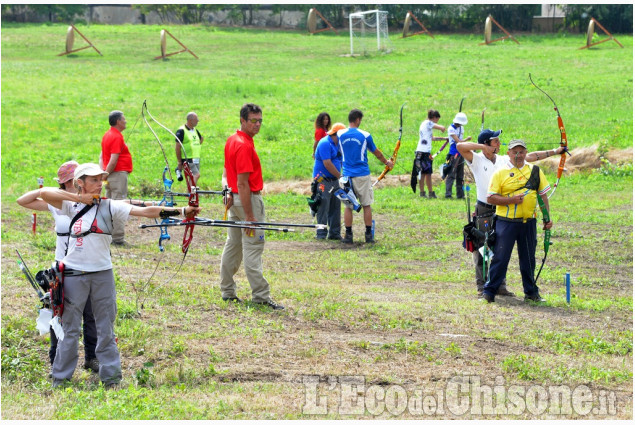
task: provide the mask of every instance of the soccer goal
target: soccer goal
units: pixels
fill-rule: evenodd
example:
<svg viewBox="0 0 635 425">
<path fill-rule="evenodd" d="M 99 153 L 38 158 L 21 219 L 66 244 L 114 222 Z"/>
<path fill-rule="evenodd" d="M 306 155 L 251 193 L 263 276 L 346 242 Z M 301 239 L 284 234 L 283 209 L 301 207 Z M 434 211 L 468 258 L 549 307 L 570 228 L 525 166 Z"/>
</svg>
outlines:
<svg viewBox="0 0 635 425">
<path fill-rule="evenodd" d="M 375 51 L 382 51 L 387 53 L 392 51 L 392 45 L 389 39 L 388 28 L 388 11 L 372 10 L 370 11 L 353 13 L 349 15 L 350 41 L 351 56 L 366 54 Z"/>
</svg>

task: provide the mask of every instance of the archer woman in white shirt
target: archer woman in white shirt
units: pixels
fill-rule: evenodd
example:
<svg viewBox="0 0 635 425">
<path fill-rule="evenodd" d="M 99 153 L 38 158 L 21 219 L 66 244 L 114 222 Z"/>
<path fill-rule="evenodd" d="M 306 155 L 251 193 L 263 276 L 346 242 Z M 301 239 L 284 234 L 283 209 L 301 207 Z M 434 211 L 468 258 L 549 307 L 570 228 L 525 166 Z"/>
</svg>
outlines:
<svg viewBox="0 0 635 425">
<path fill-rule="evenodd" d="M 42 188 L 40 192 L 42 199 L 71 218 L 68 250 L 62 261 L 61 272 L 64 278 L 64 304 L 62 318 L 62 327 L 65 337 L 59 343 L 52 370 L 53 386 L 56 387 L 71 379 L 77 363 L 78 338 L 83 308 L 90 297 L 98 335 L 96 354 L 100 364 L 99 375 L 102 382 L 106 387 L 116 386 L 122 378 L 120 356 L 115 342 L 114 325 L 116 314 L 116 292 L 110 252 L 110 246 L 112 239 L 113 223 L 124 223 L 130 215 L 153 218 L 181 215 L 194 216 L 201 210 L 197 207 L 176 208 L 159 206 L 139 207 L 124 202 L 100 198 L 106 174 L 97 164 L 87 163 L 78 166 L 74 173 L 74 180 L 80 191 L 76 194 L 53 188 Z"/>
<path fill-rule="evenodd" d="M 16 200 L 18 204 L 25 208 L 37 211 L 50 211 L 55 221 L 55 231 L 57 235 L 56 243 L 55 260 L 60 261 L 64 258 L 67 248 L 69 232 L 69 228 L 71 219 L 56 208 L 42 200 L 40 197 L 40 188 L 26 193 Z M 97 340 L 97 332 L 90 302 L 88 298 L 83 311 L 83 320 L 84 364 L 84 369 L 89 369 L 96 373 L 99 371 L 99 363 L 96 358 L 95 351 Z M 59 184 L 61 189 L 67 192 L 73 193 L 77 192 L 73 184 L 74 172 L 79 164 L 75 161 L 68 161 L 60 166 L 57 173 L 58 176 L 56 180 Z M 52 328 L 50 330 L 50 342 L 49 355 L 50 363 L 53 364 L 57 348 L 58 339 Z"/>
</svg>

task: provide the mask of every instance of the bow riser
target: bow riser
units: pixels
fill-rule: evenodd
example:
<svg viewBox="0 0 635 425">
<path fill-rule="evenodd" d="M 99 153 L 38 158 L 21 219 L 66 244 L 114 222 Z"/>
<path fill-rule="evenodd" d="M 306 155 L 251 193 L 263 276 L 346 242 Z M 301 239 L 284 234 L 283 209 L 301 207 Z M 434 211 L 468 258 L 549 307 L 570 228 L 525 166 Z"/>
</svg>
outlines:
<svg viewBox="0 0 635 425">
<path fill-rule="evenodd" d="M 199 198 L 197 188 L 194 183 L 194 178 L 188 163 L 186 161 L 183 168 L 184 174 L 186 180 L 188 191 L 190 194 L 188 201 L 188 205 L 192 207 L 199 207 Z M 182 245 L 182 252 L 186 255 L 193 238 L 194 225 L 188 224 L 185 229 Z M 185 223 L 193 222 L 196 219 L 193 217 L 191 218 L 186 218 L 182 221 Z"/>
</svg>

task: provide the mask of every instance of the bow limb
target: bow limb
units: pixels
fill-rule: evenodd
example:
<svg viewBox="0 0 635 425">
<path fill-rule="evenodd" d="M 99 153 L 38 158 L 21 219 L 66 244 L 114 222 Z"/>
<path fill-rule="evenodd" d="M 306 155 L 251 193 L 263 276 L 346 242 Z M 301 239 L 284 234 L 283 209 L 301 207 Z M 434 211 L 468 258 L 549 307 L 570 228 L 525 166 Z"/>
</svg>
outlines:
<svg viewBox="0 0 635 425">
<path fill-rule="evenodd" d="M 431 160 L 434 160 L 437 155 L 445 149 L 445 148 L 448 144 L 450 139 L 449 140 L 449 136 L 441 147 L 435 154 L 431 156 Z"/>
<path fill-rule="evenodd" d="M 183 159 L 187 160 L 188 159 L 183 145 L 181 140 L 177 137 L 175 133 L 173 132 L 167 127 L 161 123 L 149 113 L 146 106 L 146 111 L 148 115 L 154 122 L 173 136 L 174 138 L 179 144 L 180 145 Z M 144 100 L 144 104 L 145 106 L 145 102 Z"/>
<path fill-rule="evenodd" d="M 566 155 L 569 154 L 568 149 L 568 142 L 565 127 L 559 110 L 553 98 L 542 89 L 535 84 L 530 73 L 529 78 L 531 83 L 546 96 L 553 103 L 554 109 L 557 113 L 557 117 L 558 127 L 561 135 L 560 146 L 564 148 L 564 150 L 561 154 L 561 156 L 557 172 L 556 181 L 553 188 L 552 192 L 548 196 L 548 198 L 551 198 L 555 192 L 559 184 L 559 182 L 563 173 L 566 161 Z"/>
<path fill-rule="evenodd" d="M 396 162 L 398 153 L 400 148 L 403 131 L 403 109 L 406 103 L 404 102 L 401 107 L 400 112 L 400 120 L 399 137 L 394 149 L 392 156 L 390 157 L 390 161 L 393 162 L 393 168 Z M 373 186 L 383 179 L 390 169 L 387 165 L 384 169 Z"/>
<path fill-rule="evenodd" d="M 148 113 L 146 101 L 144 100 L 141 113 L 145 124 L 150 130 L 155 138 L 161 149 L 164 159 L 166 165 L 163 172 L 162 179 L 164 186 L 164 194 L 162 199 L 159 203 L 159 205 L 172 206 L 174 205 L 174 199 L 172 195 L 171 196 L 173 179 L 165 150 L 163 145 L 159 137 L 146 119 L 145 113 Z M 160 252 L 164 252 L 164 248 L 162 244 L 165 240 L 170 240 L 170 236 L 166 225 L 169 221 L 168 219 L 164 219 L 160 222 L 165 226 L 160 227 L 161 234 L 160 234 L 158 243 Z"/>
<path fill-rule="evenodd" d="M 163 155 L 170 181 L 173 182 L 173 179 L 170 168 L 166 153 L 163 145 L 159 137 L 151 126 L 146 117 L 146 112 L 153 120 L 153 121 L 157 122 L 148 111 L 145 99 L 142 107 L 142 111 L 141 111 L 143 119 L 146 125 L 150 130 L 154 136 L 161 149 Z"/>
</svg>

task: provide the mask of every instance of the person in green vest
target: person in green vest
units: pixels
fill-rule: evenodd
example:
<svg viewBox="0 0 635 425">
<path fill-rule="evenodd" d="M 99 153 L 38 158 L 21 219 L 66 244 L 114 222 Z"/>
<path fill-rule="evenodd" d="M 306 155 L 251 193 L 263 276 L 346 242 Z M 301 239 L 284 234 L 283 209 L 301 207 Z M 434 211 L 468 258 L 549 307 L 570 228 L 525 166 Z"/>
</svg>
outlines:
<svg viewBox="0 0 635 425">
<path fill-rule="evenodd" d="M 178 129 L 175 134 L 177 137 L 175 148 L 178 165 L 176 171 L 177 177 L 179 181 L 183 181 L 182 172 L 184 162 L 187 161 L 193 175 L 195 186 L 200 176 L 200 159 L 201 145 L 203 142 L 203 137 L 196 128 L 199 121 L 197 114 L 194 112 L 189 112 L 186 117 L 187 122 Z M 184 153 L 181 151 L 184 149 Z"/>
</svg>

